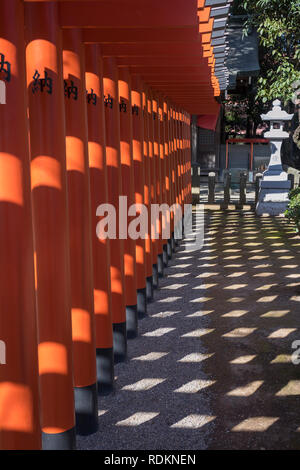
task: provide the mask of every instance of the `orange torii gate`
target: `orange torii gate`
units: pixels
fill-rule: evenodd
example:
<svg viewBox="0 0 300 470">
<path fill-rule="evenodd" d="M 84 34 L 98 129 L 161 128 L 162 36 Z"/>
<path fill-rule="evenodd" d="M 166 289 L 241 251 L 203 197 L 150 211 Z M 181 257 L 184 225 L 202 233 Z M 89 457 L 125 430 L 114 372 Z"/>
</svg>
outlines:
<svg viewBox="0 0 300 470">
<path fill-rule="evenodd" d="M 119 0 L 69 1 L 2 0 L 0 6 L 0 80 L 5 80 L 7 99 L 0 109 L 0 213 L 5 223 L 1 226 L 0 303 L 0 339 L 6 348 L 6 364 L 0 364 L 0 449 L 63 449 L 71 449 L 76 447 L 76 433 L 89 434 L 97 429 L 97 391 L 108 393 L 114 386 L 114 360 L 126 360 L 127 338 L 137 335 L 137 312 L 143 317 L 156 289 L 175 247 L 173 214 L 169 238 L 162 239 L 162 230 L 168 221 L 163 213 L 154 222 L 160 235 L 158 241 L 149 227 L 139 240 L 106 239 L 98 236 L 97 226 L 105 217 L 97 207 L 110 202 L 118 209 L 119 196 L 124 195 L 132 202 L 151 204 L 187 204 L 191 202 L 190 114 L 212 114 L 218 110 L 216 99 L 220 94 L 211 42 L 213 19 L 203 0 Z M 23 73 L 26 66 L 27 84 Z"/>
</svg>

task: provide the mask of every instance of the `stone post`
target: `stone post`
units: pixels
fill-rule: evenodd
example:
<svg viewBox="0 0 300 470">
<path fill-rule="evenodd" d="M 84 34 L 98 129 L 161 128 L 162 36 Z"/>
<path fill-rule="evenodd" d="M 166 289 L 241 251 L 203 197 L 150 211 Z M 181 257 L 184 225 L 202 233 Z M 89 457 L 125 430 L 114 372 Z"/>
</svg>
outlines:
<svg viewBox="0 0 300 470">
<path fill-rule="evenodd" d="M 242 205 L 246 204 L 246 189 L 247 175 L 245 172 L 241 172 L 240 175 L 240 198 L 239 202 L 241 206 Z"/>
<path fill-rule="evenodd" d="M 259 190 L 260 186 L 260 182 L 261 180 L 263 175 L 261 173 L 257 173 L 256 175 L 255 182 L 255 205 L 257 204 L 258 200 Z"/>
<path fill-rule="evenodd" d="M 289 173 L 288 176 L 288 181 L 290 181 L 291 185 L 291 189 L 294 189 L 295 185 L 295 175 L 293 173 Z"/>
<path fill-rule="evenodd" d="M 229 205 L 230 203 L 230 196 L 231 178 L 231 174 L 230 172 L 226 172 L 225 174 L 224 172 L 224 205 Z"/>
<path fill-rule="evenodd" d="M 208 176 L 208 203 L 211 204 L 215 202 L 215 174 L 214 172 L 210 172 Z"/>
</svg>

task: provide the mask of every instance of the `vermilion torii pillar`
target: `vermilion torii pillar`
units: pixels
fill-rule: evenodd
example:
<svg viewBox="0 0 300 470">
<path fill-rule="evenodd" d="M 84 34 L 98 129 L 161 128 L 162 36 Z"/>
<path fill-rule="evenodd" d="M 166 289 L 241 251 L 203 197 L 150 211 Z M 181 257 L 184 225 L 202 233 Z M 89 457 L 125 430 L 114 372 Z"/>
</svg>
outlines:
<svg viewBox="0 0 300 470">
<path fill-rule="evenodd" d="M 69 221 L 71 284 L 71 302 L 75 397 L 76 429 L 78 434 L 85 435 L 98 431 L 98 418 L 96 372 L 95 320 L 94 315 L 92 246 L 90 192 L 88 148 L 87 109 L 87 100 L 85 78 L 84 46 L 82 43 L 81 30 L 71 29 L 63 31 L 63 66 L 66 126 L 66 156 L 67 172 Z"/>
<path fill-rule="evenodd" d="M 135 183 L 133 162 L 132 121 L 131 81 L 131 76 L 127 67 L 119 68 L 119 82 L 118 80 L 119 92 L 120 124 L 120 144 L 121 158 L 122 180 L 122 196 L 127 197 L 127 208 L 131 207 L 135 202 L 135 194 L 134 189 Z M 125 287 L 126 321 L 127 337 L 132 338 L 137 336 L 138 330 L 137 295 L 136 258 L 136 242 L 132 237 L 128 236 L 124 240 L 124 265 Z M 124 222 L 127 226 L 127 214 L 126 212 Z"/>
<path fill-rule="evenodd" d="M 153 249 L 152 247 L 151 230 L 151 160 L 153 149 L 153 141 L 150 142 L 150 121 L 151 117 L 148 113 L 148 91 L 144 83 L 141 89 L 143 89 L 142 98 L 143 117 L 144 127 L 143 143 L 144 161 L 145 174 L 144 189 L 144 203 L 148 211 L 148 224 L 146 233 L 145 244 L 146 279 L 146 294 L 148 303 L 153 301 L 153 275 L 152 271 L 153 267 L 152 259 L 153 255 L 152 253 Z"/>
<path fill-rule="evenodd" d="M 159 107 L 160 127 L 159 154 L 160 158 L 159 160 L 161 176 L 160 184 L 161 200 L 162 207 L 167 203 L 166 196 L 166 165 L 165 140 L 166 124 L 164 112 L 164 99 L 162 95 L 159 95 Z M 162 208 L 162 237 L 166 233 L 168 221 L 168 212 Z M 168 260 L 167 239 L 163 238 L 162 240 L 163 248 L 163 262 L 165 269 L 168 265 Z"/>
<path fill-rule="evenodd" d="M 181 161 L 182 156 L 181 152 L 180 131 L 179 115 L 179 111 L 177 107 L 175 107 L 175 111 L 174 115 L 175 119 L 175 128 L 176 162 L 176 174 L 177 188 L 177 192 L 178 204 L 180 205 L 182 212 L 184 218 L 183 210 L 182 189 L 182 165 Z M 182 225 L 182 227 L 178 226 L 179 233 L 182 233 L 181 232 L 183 225 L 183 218 L 182 221 L 177 223 Z"/>
<path fill-rule="evenodd" d="M 136 205 L 144 205 L 144 196 L 145 174 L 143 145 L 144 125 L 142 111 L 142 86 L 140 77 L 135 74 L 132 78 L 132 110 L 133 132 L 133 154 L 134 166 L 135 188 L 135 201 Z M 138 314 L 141 318 L 147 314 L 146 276 L 145 238 L 145 234 L 141 233 L 141 237 L 136 240 L 136 260 L 137 282 L 137 302 Z M 137 207 L 137 217 L 142 215 L 142 211 Z M 140 229 L 142 233 L 142 224 L 140 224 Z"/>
<path fill-rule="evenodd" d="M 153 107 L 152 94 L 151 90 L 148 90 L 147 103 L 148 114 L 149 122 L 149 148 L 150 178 L 150 201 L 151 205 L 156 204 L 156 165 L 154 149 L 155 145 L 154 130 L 154 118 Z M 157 259 L 158 261 L 158 240 L 155 236 L 156 226 L 156 221 L 151 218 L 152 259 L 152 270 L 153 288 L 157 289 L 159 285 L 158 270 Z"/>
<path fill-rule="evenodd" d="M 166 202 L 171 209 L 172 204 L 171 199 L 171 191 L 170 160 L 170 111 L 169 104 L 166 98 L 164 100 L 163 107 L 165 126 L 165 137 L 164 142 L 166 165 L 165 185 L 166 197 Z M 174 212 L 170 212 L 169 215 L 168 221 L 170 233 L 170 237 L 167 241 L 167 250 L 168 260 L 172 258 L 172 215 L 174 216 Z"/>
<path fill-rule="evenodd" d="M 34 275 L 34 259 L 30 184 L 30 165 L 28 143 L 28 126 L 26 110 L 26 80 L 24 75 L 25 63 L 24 24 L 23 4 L 18 0 L 3 0 L 0 4 L 0 25 L 1 35 L 0 42 L 1 66 L 0 79 L 5 83 L 6 93 L 6 104 L 0 104 L 0 218 L 1 222 L 0 239 L 0 283 L 1 287 L 0 306 L 0 450 L 37 450 L 41 448 L 41 433 L 39 419 L 38 362 Z"/>
<path fill-rule="evenodd" d="M 174 145 L 174 131 L 173 112 L 173 108 L 171 103 L 169 101 L 168 105 L 169 109 L 169 151 L 170 173 L 170 206 L 174 205 L 176 201 L 175 200 L 175 183 L 174 160 L 175 156 Z M 174 214 L 175 213 L 171 212 L 171 239 L 172 251 L 175 252 L 175 238 L 174 229 L 175 221 Z"/>
<path fill-rule="evenodd" d="M 191 117 L 188 113 L 187 116 L 187 123 L 186 127 L 187 141 L 187 154 L 188 170 L 187 168 L 188 174 L 188 178 L 187 176 L 188 182 L 188 203 L 192 204 L 192 185 L 191 164 L 192 159 L 191 152 Z"/>
<path fill-rule="evenodd" d="M 159 107 L 159 103 L 157 95 L 153 92 L 152 102 L 154 125 L 154 149 L 155 171 L 155 182 L 156 200 L 156 204 L 161 205 L 162 203 L 161 180 L 160 148 L 160 122 Z M 162 278 L 164 274 L 163 253 L 162 226 L 162 213 L 160 212 L 157 218 L 156 223 L 156 228 L 158 239 L 157 262 L 158 276 Z"/>
<path fill-rule="evenodd" d="M 41 413 L 44 449 L 71 449 L 75 447 L 75 430 L 71 318 L 69 246 L 66 175 L 64 107 L 63 96 L 62 53 L 61 33 L 58 24 L 57 3 L 26 4 L 27 47 L 26 51 L 30 125 L 31 165 L 31 176 L 36 262 L 36 272 L 39 339 L 39 368 L 41 392 Z"/>
<path fill-rule="evenodd" d="M 120 116 L 118 86 L 118 72 L 116 60 L 112 57 L 103 59 L 104 69 L 103 73 L 104 79 L 105 110 L 106 132 L 106 156 L 108 175 L 108 202 L 114 207 L 116 216 L 116 236 L 110 239 L 110 256 L 111 264 L 110 268 L 111 276 L 112 312 L 113 328 L 113 340 L 114 356 L 116 361 L 121 361 L 125 360 L 127 353 L 126 313 L 125 306 L 124 283 L 124 240 L 119 238 L 119 196 L 122 195 L 122 181 L 120 151 Z"/>
<path fill-rule="evenodd" d="M 181 183 L 181 194 L 182 206 L 182 210 L 184 210 L 185 196 L 185 175 L 184 158 L 185 158 L 184 154 L 184 150 L 183 129 L 183 116 L 181 108 L 178 112 L 179 132 L 179 139 L 180 159 L 180 163 Z"/>
<path fill-rule="evenodd" d="M 105 125 L 103 94 L 103 66 L 100 47 L 96 45 L 85 45 L 86 71 L 86 87 L 89 93 L 88 114 L 88 142 L 91 198 L 92 230 L 92 242 L 94 282 L 94 303 L 96 338 L 96 352 L 97 374 L 98 392 L 105 393 L 112 391 L 114 380 L 113 338 L 112 331 L 112 317 L 110 273 L 110 259 L 109 238 L 98 238 L 97 227 L 102 218 L 98 216 L 98 208 L 102 204 L 106 204 L 108 200 L 108 187 L 106 161 L 106 148 Z"/>
<path fill-rule="evenodd" d="M 174 151 L 173 166 L 173 178 L 174 200 L 175 204 L 181 207 L 180 186 L 180 174 L 179 159 L 178 136 L 178 126 L 176 106 L 173 106 L 172 114 L 173 118 L 173 147 Z M 176 219 L 174 227 L 175 239 L 175 243 L 178 244 L 179 236 L 180 232 L 179 221 Z"/>
</svg>

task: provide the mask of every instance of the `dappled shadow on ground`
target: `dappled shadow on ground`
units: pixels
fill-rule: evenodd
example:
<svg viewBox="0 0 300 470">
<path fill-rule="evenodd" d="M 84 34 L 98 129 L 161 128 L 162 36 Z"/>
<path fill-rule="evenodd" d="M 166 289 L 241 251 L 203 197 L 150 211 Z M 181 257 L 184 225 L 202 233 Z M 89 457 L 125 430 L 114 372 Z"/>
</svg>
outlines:
<svg viewBox="0 0 300 470">
<path fill-rule="evenodd" d="M 190 253 L 184 250 L 184 244 L 171 262 L 154 303 L 149 306 L 149 316 L 140 322 L 140 336 L 129 342 L 129 360 L 116 366 L 116 389 L 114 394 L 99 399 L 99 432 L 92 436 L 78 439 L 80 448 L 99 449 L 158 449 L 175 450 L 192 449 L 296 449 L 300 447 L 300 367 L 291 363 L 292 343 L 300 338 L 299 304 L 300 300 L 300 239 L 292 236 L 290 227 L 283 218 L 257 219 L 253 212 L 213 211 L 206 214 L 205 244 L 202 250 Z"/>
</svg>

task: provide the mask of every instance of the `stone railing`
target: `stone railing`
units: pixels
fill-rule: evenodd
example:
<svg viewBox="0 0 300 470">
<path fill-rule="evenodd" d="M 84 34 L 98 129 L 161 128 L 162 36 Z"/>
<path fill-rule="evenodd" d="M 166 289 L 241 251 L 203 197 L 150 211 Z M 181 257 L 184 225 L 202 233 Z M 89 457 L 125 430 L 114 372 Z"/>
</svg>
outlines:
<svg viewBox="0 0 300 470">
<path fill-rule="evenodd" d="M 262 176 L 262 173 L 257 173 L 254 178 L 254 181 L 248 181 L 248 175 L 247 171 L 241 171 L 239 177 L 239 195 L 238 199 L 233 199 L 231 193 L 232 174 L 226 170 L 223 175 L 223 200 L 221 203 L 221 207 L 226 207 L 231 204 L 235 204 L 237 207 L 241 207 L 247 204 L 255 204 L 257 203 L 259 187 L 259 182 Z M 214 204 L 216 201 L 216 176 L 215 172 L 210 172 L 208 175 L 208 204 Z M 255 190 L 255 200 L 253 195 L 252 201 L 247 201 L 247 185 L 253 185 L 253 193 Z"/>
<path fill-rule="evenodd" d="M 221 205 L 226 207 L 230 204 L 234 204 L 237 206 L 242 206 L 246 204 L 251 204 L 256 205 L 258 201 L 258 197 L 260 181 L 262 178 L 262 173 L 252 173 L 252 178 L 249 176 L 247 171 L 240 171 L 237 182 L 236 174 L 233 175 L 229 170 L 224 170 L 223 175 L 223 201 L 221 201 Z M 206 203 L 213 204 L 217 202 L 220 197 L 220 190 L 217 191 L 218 196 L 216 199 L 216 185 L 220 188 L 221 183 L 216 172 L 211 170 L 207 175 L 208 193 Z M 200 165 L 194 165 L 192 169 L 193 186 L 192 190 L 193 196 L 193 204 L 199 203 L 201 183 L 200 180 Z M 288 172 L 288 178 L 291 182 L 291 188 L 300 186 L 300 171 L 292 167 L 283 165 L 284 171 Z M 239 188 L 239 197 L 233 200 L 231 188 L 233 184 L 238 184 Z M 251 200 L 247 200 L 247 187 L 251 186 L 253 184 L 253 192 L 255 196 L 252 193 Z"/>
</svg>

